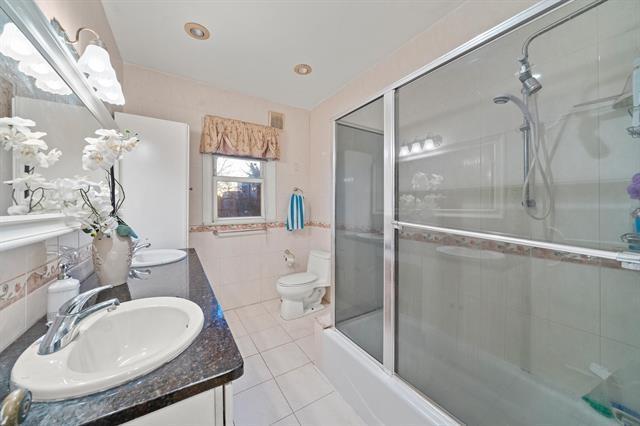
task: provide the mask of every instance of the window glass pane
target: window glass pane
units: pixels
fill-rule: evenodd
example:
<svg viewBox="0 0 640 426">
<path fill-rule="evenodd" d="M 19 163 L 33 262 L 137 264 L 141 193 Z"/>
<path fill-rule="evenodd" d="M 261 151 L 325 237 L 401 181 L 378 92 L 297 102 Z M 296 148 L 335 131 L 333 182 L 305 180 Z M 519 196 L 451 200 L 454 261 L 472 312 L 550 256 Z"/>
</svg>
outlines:
<svg viewBox="0 0 640 426">
<path fill-rule="evenodd" d="M 262 216 L 261 207 L 261 193 L 262 183 L 232 182 L 222 182 L 218 181 L 216 186 L 217 204 L 217 217 L 222 218 L 247 217 L 257 217 Z"/>
<path fill-rule="evenodd" d="M 216 175 L 219 176 L 256 178 L 261 178 L 262 174 L 262 162 L 257 160 L 250 160 L 227 157 L 216 157 Z"/>
</svg>

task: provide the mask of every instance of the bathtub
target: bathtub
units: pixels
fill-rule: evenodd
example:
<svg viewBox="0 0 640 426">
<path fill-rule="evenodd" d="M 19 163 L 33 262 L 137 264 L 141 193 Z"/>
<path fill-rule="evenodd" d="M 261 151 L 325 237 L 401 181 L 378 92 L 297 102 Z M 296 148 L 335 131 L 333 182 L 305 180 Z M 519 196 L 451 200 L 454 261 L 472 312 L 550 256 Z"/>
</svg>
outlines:
<svg viewBox="0 0 640 426">
<path fill-rule="evenodd" d="M 341 395 L 355 410 L 368 426 L 378 425 L 409 426 L 436 426 L 461 424 L 436 405 L 420 396 L 408 385 L 398 378 L 385 372 L 378 363 L 341 333 L 332 327 L 324 329 L 316 329 L 316 363 Z"/>
</svg>

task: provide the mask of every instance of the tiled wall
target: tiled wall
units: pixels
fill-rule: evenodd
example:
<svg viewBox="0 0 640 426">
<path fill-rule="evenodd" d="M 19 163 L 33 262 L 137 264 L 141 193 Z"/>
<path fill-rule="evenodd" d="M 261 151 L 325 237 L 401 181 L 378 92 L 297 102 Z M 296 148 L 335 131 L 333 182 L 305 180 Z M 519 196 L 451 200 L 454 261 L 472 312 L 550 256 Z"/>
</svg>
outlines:
<svg viewBox="0 0 640 426">
<path fill-rule="evenodd" d="M 329 231 L 326 227 L 308 226 L 302 230 L 290 232 L 281 227 L 271 227 L 259 234 L 245 235 L 239 233 L 232 236 L 217 236 L 210 232 L 191 232 L 190 237 L 190 246 L 195 248 L 217 296 L 225 310 L 277 298 L 276 281 L 280 276 L 306 270 L 309 250 L 316 249 L 329 251 L 330 247 L 325 244 L 324 234 Z M 284 252 L 287 248 L 295 254 L 296 261 L 293 267 L 289 267 L 284 260 Z"/>
<path fill-rule="evenodd" d="M 6 251 L 0 252 L 0 352 L 4 349 L 36 322 L 46 314 L 47 290 L 50 283 L 58 278 L 58 255 L 60 247 L 68 247 L 79 250 L 80 257 L 83 262 L 90 262 L 90 239 L 79 232 L 75 232 L 55 238 Z M 2 297 L 6 288 L 7 294 Z"/>
</svg>

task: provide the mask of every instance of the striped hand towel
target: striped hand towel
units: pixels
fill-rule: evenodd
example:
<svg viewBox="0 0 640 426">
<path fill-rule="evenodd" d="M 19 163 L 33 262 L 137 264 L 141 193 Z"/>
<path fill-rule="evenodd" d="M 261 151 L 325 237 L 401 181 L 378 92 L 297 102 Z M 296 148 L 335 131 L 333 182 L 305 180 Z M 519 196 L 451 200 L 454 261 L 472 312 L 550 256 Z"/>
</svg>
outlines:
<svg viewBox="0 0 640 426">
<path fill-rule="evenodd" d="M 292 231 L 304 228 L 304 198 L 302 194 L 293 193 L 290 198 L 290 200 L 286 222 L 286 228 L 288 231 Z"/>
</svg>

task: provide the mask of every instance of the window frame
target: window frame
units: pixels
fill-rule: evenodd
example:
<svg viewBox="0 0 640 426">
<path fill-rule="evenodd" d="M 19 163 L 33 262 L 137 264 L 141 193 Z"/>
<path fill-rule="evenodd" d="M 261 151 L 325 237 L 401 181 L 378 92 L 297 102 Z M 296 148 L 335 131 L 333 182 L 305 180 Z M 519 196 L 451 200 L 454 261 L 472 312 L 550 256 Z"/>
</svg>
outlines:
<svg viewBox="0 0 640 426">
<path fill-rule="evenodd" d="M 203 157 L 203 223 L 206 225 L 222 225 L 245 224 L 263 223 L 275 220 L 275 162 L 260 159 L 229 156 L 214 154 L 205 154 Z M 218 217 L 218 202 L 216 193 L 218 182 L 261 183 L 261 216 L 233 217 Z M 261 178 L 245 177 L 218 176 L 216 173 L 216 163 L 218 158 L 226 158 L 241 160 L 252 161 L 257 161 L 261 163 Z"/>
</svg>

